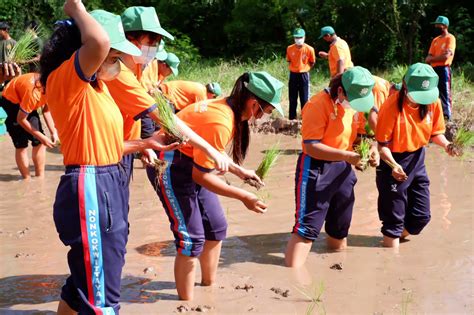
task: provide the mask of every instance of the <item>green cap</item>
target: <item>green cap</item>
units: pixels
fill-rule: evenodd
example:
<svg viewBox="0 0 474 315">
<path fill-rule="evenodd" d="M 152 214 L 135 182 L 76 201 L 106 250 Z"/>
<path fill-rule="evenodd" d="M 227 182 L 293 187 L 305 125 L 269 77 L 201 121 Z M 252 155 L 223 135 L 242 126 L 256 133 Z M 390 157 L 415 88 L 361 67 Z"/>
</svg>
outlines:
<svg viewBox="0 0 474 315">
<path fill-rule="evenodd" d="M 404 77 L 404 81 L 407 89 L 407 93 L 410 98 L 418 104 L 426 105 L 430 104 L 434 102 L 438 99 L 439 95 L 438 84 L 439 77 L 430 65 L 422 63 L 417 63 L 408 67 L 407 72 Z"/>
<path fill-rule="evenodd" d="M 167 53 L 167 57 L 164 61 L 171 69 L 174 75 L 178 75 L 178 68 L 180 61 L 178 57 L 173 53 Z"/>
<path fill-rule="evenodd" d="M 329 26 L 326 26 L 321 28 L 321 32 L 319 38 L 320 39 L 324 36 L 328 34 L 330 35 L 335 34 L 335 31 L 333 27 Z"/>
<path fill-rule="evenodd" d="M 305 33 L 304 29 L 300 28 L 296 28 L 293 32 L 293 37 L 305 37 Z"/>
<path fill-rule="evenodd" d="M 371 73 L 366 69 L 360 66 L 356 66 L 349 69 L 345 71 L 342 75 L 342 84 L 346 92 L 347 97 L 351 107 L 359 112 L 369 112 L 374 105 L 374 97 L 372 92 L 375 82 Z"/>
<path fill-rule="evenodd" d="M 442 24 L 446 26 L 449 26 L 449 19 L 447 17 L 443 16 L 438 16 L 435 21 L 430 24 Z"/>
<path fill-rule="evenodd" d="M 134 45 L 126 39 L 120 16 L 114 14 L 103 10 L 95 10 L 90 12 L 91 16 L 100 24 L 109 36 L 110 44 L 111 48 L 115 49 L 124 53 L 134 56 L 139 56 L 143 53 Z"/>
<path fill-rule="evenodd" d="M 207 90 L 211 93 L 215 95 L 217 97 L 219 97 L 222 93 L 221 87 L 219 83 L 217 82 L 212 82 L 207 85 Z"/>
<path fill-rule="evenodd" d="M 125 31 L 147 31 L 155 33 L 166 37 L 170 39 L 170 40 L 174 40 L 174 37 L 164 29 L 161 26 L 158 17 L 156 13 L 155 8 L 149 7 L 134 6 L 126 9 L 123 13 L 121 17 L 123 25 Z"/>
<path fill-rule="evenodd" d="M 284 84 L 263 70 L 262 72 L 249 72 L 249 82 L 247 86 L 248 90 L 255 94 L 255 95 L 271 104 L 283 117 L 284 115 L 283 109 L 280 104 L 282 91 Z"/>
<path fill-rule="evenodd" d="M 162 39 L 157 49 L 156 58 L 157 59 L 162 61 L 166 60 L 167 56 L 167 53 L 164 47 L 165 47 L 165 41 Z"/>
<path fill-rule="evenodd" d="M 393 88 L 398 91 L 400 91 L 402 87 L 402 83 L 393 83 Z"/>
</svg>

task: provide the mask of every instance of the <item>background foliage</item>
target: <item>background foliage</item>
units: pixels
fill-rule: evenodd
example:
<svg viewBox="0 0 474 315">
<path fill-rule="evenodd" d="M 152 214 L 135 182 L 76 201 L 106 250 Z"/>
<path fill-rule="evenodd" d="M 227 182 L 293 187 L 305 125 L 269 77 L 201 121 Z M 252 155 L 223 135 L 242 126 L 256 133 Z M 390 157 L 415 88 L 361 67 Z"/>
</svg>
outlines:
<svg viewBox="0 0 474 315">
<path fill-rule="evenodd" d="M 245 0 L 148 0 L 144 1 L 118 0 L 83 0 L 88 9 L 102 8 L 119 14 L 127 7 L 133 5 L 155 6 L 162 25 L 176 36 L 177 40 L 167 44 L 167 49 L 173 51 L 186 61 L 191 62 L 202 58 L 219 58 L 257 61 L 262 59 L 273 58 L 284 55 L 286 46 L 292 42 L 291 31 L 296 27 L 303 27 L 307 33 L 307 43 L 319 50 L 328 50 L 327 44 L 318 38 L 320 27 L 331 24 L 336 30 L 337 34 L 348 41 L 356 64 L 372 68 L 385 68 L 395 64 L 407 64 L 418 61 L 423 61 L 434 35 L 434 28 L 430 23 L 439 15 L 447 15 L 451 23 L 450 30 L 457 38 L 455 65 L 463 65 L 466 76 L 471 77 L 473 66 L 468 62 L 474 60 L 474 23 L 472 18 L 471 1 L 463 0 L 450 1 L 446 0 Z M 26 22 L 33 19 L 40 21 L 46 28 L 50 28 L 54 21 L 63 17 L 62 0 L 1 0 L 0 5 L 0 20 L 6 20 L 11 23 L 13 38 L 18 37 L 23 30 Z"/>
</svg>

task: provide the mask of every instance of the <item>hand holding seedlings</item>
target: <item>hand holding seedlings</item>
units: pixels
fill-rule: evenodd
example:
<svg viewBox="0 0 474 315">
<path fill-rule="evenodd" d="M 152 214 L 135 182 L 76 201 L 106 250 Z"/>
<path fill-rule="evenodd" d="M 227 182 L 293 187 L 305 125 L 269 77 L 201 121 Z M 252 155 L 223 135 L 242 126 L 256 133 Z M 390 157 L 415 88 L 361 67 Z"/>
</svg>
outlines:
<svg viewBox="0 0 474 315">
<path fill-rule="evenodd" d="M 34 30 L 28 29 L 23 36 L 21 36 L 17 42 L 9 52 L 6 57 L 6 62 L 20 65 L 35 62 L 34 59 L 40 54 L 39 49 L 36 43 L 37 33 L 41 32 L 38 29 Z"/>
<path fill-rule="evenodd" d="M 355 151 L 360 157 L 360 162 L 355 165 L 356 170 L 364 171 L 366 170 L 369 164 L 370 157 L 371 145 L 369 140 L 363 137 L 362 137 L 359 144 L 355 147 Z"/>
<path fill-rule="evenodd" d="M 168 102 L 166 98 L 160 93 L 155 93 L 154 96 L 157 106 L 158 116 L 161 122 L 161 126 L 163 130 L 167 136 L 166 144 L 177 142 L 180 144 L 187 141 L 186 137 L 182 133 L 176 122 L 176 117 L 171 106 Z"/>
<path fill-rule="evenodd" d="M 370 149 L 369 156 L 369 164 L 371 167 L 375 167 L 379 166 L 380 162 L 380 155 L 376 146 L 377 145 L 372 145 Z"/>
<path fill-rule="evenodd" d="M 408 177 L 401 166 L 399 164 L 390 162 L 390 161 L 387 160 L 384 162 L 392 168 L 392 176 L 398 181 L 404 181 L 408 179 Z"/>
<path fill-rule="evenodd" d="M 346 155 L 347 155 L 345 160 L 350 164 L 355 166 L 356 167 L 360 167 L 362 166 L 361 161 L 361 157 L 358 153 L 349 151 L 346 151 Z"/>
<path fill-rule="evenodd" d="M 474 145 L 474 132 L 462 127 L 457 131 L 452 143 L 448 144 L 445 149 L 447 153 L 451 156 L 463 156 L 465 148 L 468 148 Z"/>
<path fill-rule="evenodd" d="M 258 197 L 251 193 L 247 192 L 247 194 L 245 194 L 241 200 L 248 209 L 257 213 L 261 214 L 266 212 L 267 210 L 267 205 L 258 198 Z"/>
</svg>

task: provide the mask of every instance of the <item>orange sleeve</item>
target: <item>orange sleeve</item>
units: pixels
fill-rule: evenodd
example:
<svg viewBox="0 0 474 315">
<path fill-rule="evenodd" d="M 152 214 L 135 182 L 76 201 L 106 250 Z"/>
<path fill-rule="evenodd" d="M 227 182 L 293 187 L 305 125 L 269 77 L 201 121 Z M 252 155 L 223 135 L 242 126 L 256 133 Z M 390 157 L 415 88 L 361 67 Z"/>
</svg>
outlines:
<svg viewBox="0 0 474 315">
<path fill-rule="evenodd" d="M 34 87 L 33 86 L 33 90 L 27 91 L 25 91 L 20 103 L 20 109 L 24 112 L 28 114 L 42 106 L 46 103 L 44 94 L 41 94 L 40 88 Z"/>
<path fill-rule="evenodd" d="M 291 62 L 290 57 L 290 53 L 289 55 L 290 51 L 289 53 L 290 47 L 287 47 L 286 54 L 286 60 L 289 62 Z"/>
<path fill-rule="evenodd" d="M 311 63 L 315 63 L 316 61 L 315 51 L 314 48 L 310 47 L 310 53 L 309 62 Z"/>
<path fill-rule="evenodd" d="M 217 150 L 223 154 L 227 145 L 232 138 L 232 128 L 228 128 L 230 127 L 225 124 L 219 123 L 211 126 L 205 133 L 201 134 L 201 137 Z M 207 172 L 214 170 L 215 166 L 215 162 L 203 151 L 193 147 L 193 159 L 195 167 L 202 171 Z"/>
<path fill-rule="evenodd" d="M 439 99 L 432 105 L 433 107 L 433 124 L 431 136 L 433 136 L 446 133 L 445 132 L 445 123 L 442 108 L 440 99 Z"/>
<path fill-rule="evenodd" d="M 399 114 L 398 109 L 396 105 L 398 98 L 399 93 L 395 93 L 385 102 L 384 102 L 379 111 L 377 125 L 375 135 L 376 140 L 381 144 L 386 144 L 392 140 L 394 128 Z"/>
<path fill-rule="evenodd" d="M 447 49 L 453 50 L 451 51 L 454 53 L 456 46 L 456 40 L 454 36 L 449 36 L 447 40 Z"/>
<path fill-rule="evenodd" d="M 433 45 L 435 40 L 434 38 L 430 45 L 430 47 L 428 53 L 430 55 L 434 55 L 433 49 L 434 51 L 434 45 Z"/>
<path fill-rule="evenodd" d="M 345 59 L 345 54 L 344 49 L 336 44 L 334 48 L 334 53 L 333 53 L 335 58 L 334 59 L 336 62 L 342 59 Z"/>
<path fill-rule="evenodd" d="M 131 71 L 122 69 L 122 70 L 117 78 L 111 81 L 107 81 L 106 83 L 110 93 L 118 106 L 121 112 L 130 116 L 137 120 L 141 118 L 152 111 L 156 108 L 155 100 L 148 93 Z M 122 67 L 126 67 L 123 64 Z"/>
<path fill-rule="evenodd" d="M 327 106 L 324 106 L 325 104 L 318 102 L 317 103 L 310 100 L 305 106 L 302 113 L 302 135 L 303 143 L 319 142 L 323 139 L 324 135 L 328 122 L 330 113 Z M 313 97 L 316 97 L 320 94 L 318 94 Z"/>
</svg>

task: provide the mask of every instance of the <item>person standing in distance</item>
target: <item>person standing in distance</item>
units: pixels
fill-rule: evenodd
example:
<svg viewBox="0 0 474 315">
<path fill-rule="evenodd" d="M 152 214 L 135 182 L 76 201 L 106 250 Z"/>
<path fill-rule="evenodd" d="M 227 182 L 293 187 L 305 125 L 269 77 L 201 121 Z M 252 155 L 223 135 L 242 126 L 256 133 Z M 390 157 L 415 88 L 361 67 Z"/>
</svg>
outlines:
<svg viewBox="0 0 474 315">
<path fill-rule="evenodd" d="M 289 119 L 292 120 L 297 118 L 297 110 L 298 94 L 300 98 L 301 110 L 308 100 L 309 96 L 310 76 L 309 71 L 314 66 L 316 58 L 314 48 L 306 44 L 305 43 L 305 32 L 303 28 L 298 28 L 293 31 L 294 44 L 287 47 L 287 60 L 289 64 L 290 75 L 289 78 Z"/>
<path fill-rule="evenodd" d="M 432 42 L 427 56 L 425 62 L 431 65 L 439 77 L 438 87 L 443 109 L 443 113 L 445 120 L 450 121 L 452 114 L 451 78 L 452 79 L 451 65 L 453 60 L 456 46 L 456 40 L 454 36 L 448 32 L 449 20 L 446 16 L 438 16 L 434 23 L 432 22 L 440 35 L 434 38 Z"/>
</svg>

